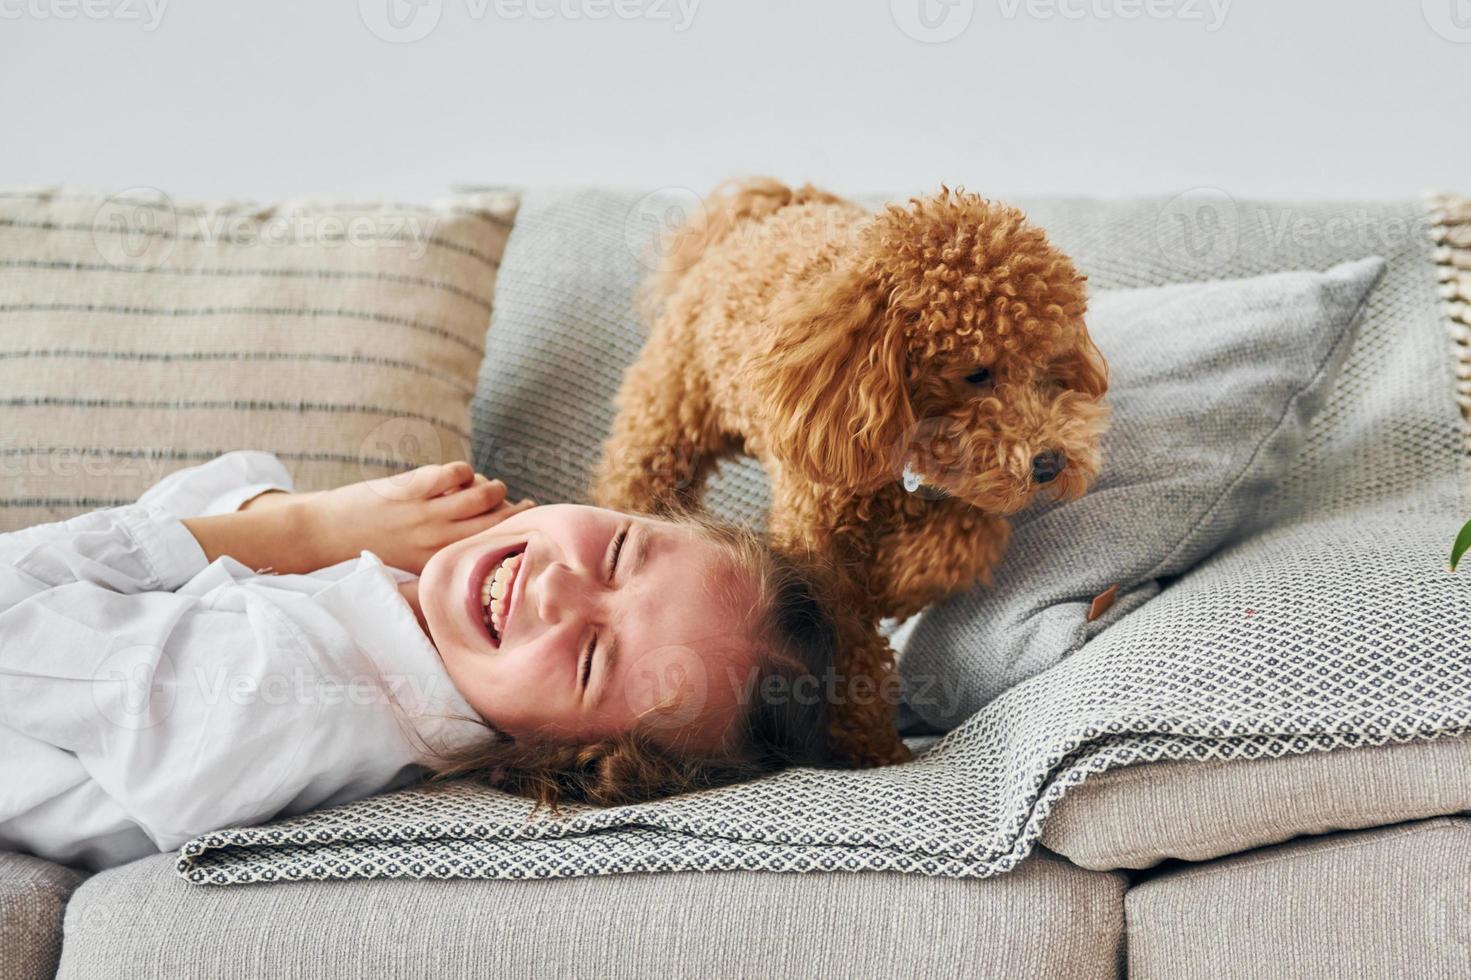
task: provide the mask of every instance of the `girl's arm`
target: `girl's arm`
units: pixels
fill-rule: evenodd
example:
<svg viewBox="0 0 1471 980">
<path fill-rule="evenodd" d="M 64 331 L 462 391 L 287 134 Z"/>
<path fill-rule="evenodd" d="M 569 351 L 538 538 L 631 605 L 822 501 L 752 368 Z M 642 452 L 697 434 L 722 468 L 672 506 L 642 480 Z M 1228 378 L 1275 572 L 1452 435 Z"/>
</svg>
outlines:
<svg viewBox="0 0 1471 980">
<path fill-rule="evenodd" d="M 43 592 L 74 583 L 89 583 L 119 594 L 176 591 L 223 553 L 257 569 L 314 571 L 358 556 L 362 550 L 372 550 L 385 564 L 418 574 L 430 555 L 443 546 L 479 532 L 531 505 L 530 501 L 508 504 L 504 484 L 476 475 L 467 462 L 422 467 L 395 477 L 314 493 L 265 492 L 246 502 L 243 510 L 194 516 L 186 513 L 204 498 L 192 489 L 188 501 L 179 495 L 183 488 L 170 484 L 174 491 L 135 502 L 0 535 L 0 613 Z M 219 497 L 218 507 L 234 506 L 234 501 Z"/>
<path fill-rule="evenodd" d="M 200 544 L 210 562 L 225 554 L 258 570 L 270 569 L 280 573 L 306 573 L 356 557 L 364 550 L 371 550 L 386 564 L 418 575 L 430 556 L 443 547 L 488 528 L 532 504 L 529 500 L 507 505 L 505 484 L 475 473 L 468 462 L 458 461 L 446 464 L 434 464 L 391 477 L 345 486 L 334 490 L 300 494 L 269 490 L 243 503 L 237 512 L 185 519 L 183 523 Z"/>
<path fill-rule="evenodd" d="M 295 573 L 304 574 L 327 566 L 319 558 L 319 547 L 312 537 L 313 532 L 298 495 L 276 492 L 264 494 L 281 498 L 285 506 L 252 507 L 248 504 L 236 512 L 182 519 L 182 523 L 194 537 L 205 554 L 206 563 L 211 563 L 221 556 L 228 556 L 258 571 L 272 570 L 284 574 Z"/>
</svg>

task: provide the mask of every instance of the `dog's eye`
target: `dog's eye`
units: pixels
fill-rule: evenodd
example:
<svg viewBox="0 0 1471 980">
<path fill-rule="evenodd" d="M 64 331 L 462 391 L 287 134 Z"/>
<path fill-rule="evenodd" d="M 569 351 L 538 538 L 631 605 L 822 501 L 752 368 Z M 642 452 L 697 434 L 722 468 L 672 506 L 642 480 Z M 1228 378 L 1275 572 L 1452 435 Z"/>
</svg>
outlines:
<svg viewBox="0 0 1471 980">
<path fill-rule="evenodd" d="M 911 310 L 906 313 L 904 317 L 905 321 L 909 324 L 915 324 L 919 323 L 922 317 L 921 311 L 915 310 Z"/>
<path fill-rule="evenodd" d="M 973 385 L 980 385 L 985 383 L 990 380 L 990 373 L 988 369 L 984 368 L 980 368 L 964 377 L 966 382 Z"/>
</svg>

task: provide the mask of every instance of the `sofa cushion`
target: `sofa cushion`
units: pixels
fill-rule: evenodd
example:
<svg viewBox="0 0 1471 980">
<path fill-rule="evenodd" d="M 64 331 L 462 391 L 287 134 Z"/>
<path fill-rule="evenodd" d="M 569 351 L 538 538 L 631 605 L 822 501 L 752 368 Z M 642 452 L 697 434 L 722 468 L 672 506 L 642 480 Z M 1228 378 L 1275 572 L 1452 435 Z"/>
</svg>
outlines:
<svg viewBox="0 0 1471 980">
<path fill-rule="evenodd" d="M 905 681 L 905 703 L 927 724 L 943 731 L 959 724 L 999 694 L 1050 667 L 1159 592 L 1161 579 L 1181 574 L 1243 530 L 1259 512 L 1259 503 L 1292 463 L 1313 415 L 1321 408 L 1349 348 L 1353 327 L 1385 264 L 1378 258 L 1340 264 L 1325 273 L 1293 272 L 1235 280 L 1103 292 L 1091 300 L 1089 331 L 1109 361 L 1111 425 L 1102 442 L 1103 467 L 1090 493 L 1075 501 L 1038 505 L 1014 517 L 1011 541 L 990 586 L 979 587 L 924 612 L 909 639 L 900 665 Z M 1105 614 L 1089 622 L 1092 599 L 1114 587 L 1118 598 Z"/>
<path fill-rule="evenodd" d="M 7 980 L 40 980 L 54 976 L 61 950 L 63 913 L 70 894 L 85 877 L 83 873 L 32 856 L 0 851 L 0 978 Z"/>
<path fill-rule="evenodd" d="M 1072 790 L 1053 811 L 1043 831 L 1041 843 L 1083 867 L 1096 869 L 1147 868 L 1169 858 L 1199 861 L 1284 841 L 1297 836 L 1378 826 L 1471 810 L 1471 737 L 1446 738 L 1254 760 L 1170 761 L 1113 770 L 1094 777 Z"/>
<path fill-rule="evenodd" d="M 986 880 L 933 878 L 889 873 L 777 874 L 750 872 L 642 874 L 518 881 L 357 880 L 336 882 L 283 882 L 264 887 L 194 887 L 177 878 L 169 855 L 99 873 L 78 891 L 66 916 L 67 940 L 59 976 L 65 980 L 165 980 L 172 977 L 250 978 L 267 976 L 362 977 L 423 975 L 428 962 L 439 976 L 657 976 L 907 975 L 923 964 L 928 975 L 1111 977 L 1122 954 L 1122 875 L 1086 872 L 1040 852 L 1006 875 Z"/>
<path fill-rule="evenodd" d="M 1471 904 L 1471 820 L 1440 818 L 1428 821 L 1310 839 L 1163 874 L 1131 889 L 1126 896 L 1129 976 L 1138 980 L 1228 980 L 1232 978 L 1335 980 L 1351 977 L 1464 977 L 1471 974 L 1465 911 Z"/>
<path fill-rule="evenodd" d="M 275 205 L 173 202 L 158 192 L 130 192 L 108 198 L 45 190 L 0 193 L 0 381 L 6 423 L 0 430 L 0 532 L 128 502 L 169 472 L 240 447 L 274 451 L 303 490 L 320 489 L 469 455 L 469 402 L 482 353 L 498 264 L 514 212 L 515 198 L 502 194 L 459 198 L 435 207 L 293 200 Z"/>
</svg>

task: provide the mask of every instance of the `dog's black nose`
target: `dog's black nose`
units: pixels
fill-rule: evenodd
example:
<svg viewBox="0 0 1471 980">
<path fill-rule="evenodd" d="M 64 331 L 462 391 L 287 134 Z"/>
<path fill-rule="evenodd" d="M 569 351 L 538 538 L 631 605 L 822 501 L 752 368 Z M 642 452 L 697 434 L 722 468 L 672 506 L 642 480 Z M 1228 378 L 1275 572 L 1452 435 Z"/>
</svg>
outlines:
<svg viewBox="0 0 1471 980">
<path fill-rule="evenodd" d="M 1067 462 L 1066 456 L 1063 452 L 1055 450 L 1049 450 L 1036 455 L 1032 462 L 1032 479 L 1038 483 L 1046 483 L 1052 480 L 1065 469 Z"/>
</svg>

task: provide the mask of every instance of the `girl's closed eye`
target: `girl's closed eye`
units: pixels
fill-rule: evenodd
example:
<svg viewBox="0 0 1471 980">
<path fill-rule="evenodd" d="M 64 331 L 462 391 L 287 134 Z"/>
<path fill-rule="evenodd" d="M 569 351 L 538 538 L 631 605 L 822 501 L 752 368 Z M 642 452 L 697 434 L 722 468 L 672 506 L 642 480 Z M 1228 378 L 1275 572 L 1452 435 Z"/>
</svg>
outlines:
<svg viewBox="0 0 1471 980">
<path fill-rule="evenodd" d="M 615 536 L 612 547 L 612 552 L 609 564 L 609 577 L 610 581 L 615 577 L 619 558 L 625 541 L 630 530 L 625 525 Z"/>
<path fill-rule="evenodd" d="M 582 665 L 580 680 L 581 688 L 585 693 L 590 676 L 594 654 L 596 649 L 597 637 L 595 632 L 584 655 Z"/>
<path fill-rule="evenodd" d="M 613 540 L 608 567 L 608 575 L 609 581 L 615 579 L 620 555 L 630 530 L 625 526 L 618 531 Z M 582 689 L 586 691 L 590 678 L 598 638 L 595 632 L 582 659 L 580 681 Z"/>
</svg>

